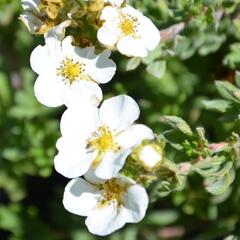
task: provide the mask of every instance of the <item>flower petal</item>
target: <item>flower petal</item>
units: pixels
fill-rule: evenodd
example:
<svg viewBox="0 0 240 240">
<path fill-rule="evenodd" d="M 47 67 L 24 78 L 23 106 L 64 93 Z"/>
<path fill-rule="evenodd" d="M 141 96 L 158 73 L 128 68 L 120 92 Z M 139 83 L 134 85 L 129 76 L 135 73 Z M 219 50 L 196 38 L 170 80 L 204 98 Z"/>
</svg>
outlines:
<svg viewBox="0 0 240 240">
<path fill-rule="evenodd" d="M 134 38 L 130 36 L 125 36 L 120 39 L 117 44 L 117 48 L 121 54 L 128 56 L 141 57 L 146 57 L 148 53 L 148 52 L 146 49 L 142 40 L 138 38 Z"/>
<path fill-rule="evenodd" d="M 111 178 L 116 176 L 122 168 L 124 165 L 125 161 L 127 157 L 131 152 L 130 150 L 124 150 L 120 152 L 112 152 L 112 151 L 105 154 L 104 158 L 102 160 L 96 168 L 95 171 L 96 176 L 103 179 L 111 179 Z"/>
<path fill-rule="evenodd" d="M 65 91 L 64 88 L 65 87 L 63 83 L 53 74 L 48 73 L 50 74 L 48 75 L 39 75 L 35 83 L 34 88 L 35 95 L 39 102 L 49 107 L 57 107 L 62 105 L 63 103 Z"/>
<path fill-rule="evenodd" d="M 91 210 L 95 208 L 97 206 L 99 199 L 100 195 L 95 187 L 83 179 L 82 178 L 78 178 L 70 181 L 67 185 L 64 192 L 63 201 L 64 207 L 70 212 L 79 215 L 83 216 L 87 216 Z"/>
<path fill-rule="evenodd" d="M 129 187 L 127 191 L 124 195 L 123 200 L 123 207 L 126 209 L 127 213 L 127 217 L 125 213 L 126 218 L 126 222 L 130 222 L 132 223 L 141 221 L 145 215 L 148 205 L 149 201 L 148 196 L 146 191 L 143 187 L 138 184 L 134 184 Z"/>
<path fill-rule="evenodd" d="M 78 108 L 85 105 L 88 105 L 97 107 L 102 100 L 103 97 L 101 88 L 95 83 L 90 81 L 79 81 L 75 83 L 74 83 L 69 87 L 64 100 L 64 104 L 69 108 L 76 107 Z"/>
<path fill-rule="evenodd" d="M 75 138 L 71 138 L 61 137 L 57 142 L 57 148 L 59 151 L 55 158 L 54 159 L 54 166 L 57 172 L 68 178 L 75 178 L 84 175 L 88 170 L 94 159 L 93 157 L 93 153 L 89 152 L 89 153 L 85 151 L 85 144 L 81 139 Z"/>
<path fill-rule="evenodd" d="M 117 26 L 117 23 L 113 22 L 105 22 L 99 29 L 97 33 L 97 38 L 100 43 L 106 46 L 113 47 L 116 43 L 118 39 L 119 33 Z"/>
<path fill-rule="evenodd" d="M 37 11 L 38 9 L 39 4 L 40 6 L 40 0 L 22 0 L 21 2 L 23 10 L 32 11 Z"/>
<path fill-rule="evenodd" d="M 78 108 L 70 108 L 66 110 L 63 114 L 61 119 L 60 126 L 61 132 L 63 136 L 67 136 L 72 137 L 77 136 L 85 142 L 98 127 L 99 123 L 98 110 L 98 108 L 90 106 L 91 105 L 82 105 Z"/>
<path fill-rule="evenodd" d="M 100 20 L 103 20 L 104 21 L 117 19 L 119 16 L 118 9 L 116 7 L 110 6 L 106 6 L 102 11 L 100 16 Z"/>
<path fill-rule="evenodd" d="M 113 97 L 107 100 L 105 100 L 100 108 L 99 114 L 101 122 L 109 127 L 113 130 L 117 130 L 115 129 L 121 130 L 125 129 L 131 125 L 136 119 L 138 119 L 140 112 L 139 108 L 135 100 L 132 98 L 126 95 L 118 95 L 120 96 Z"/>
<path fill-rule="evenodd" d="M 88 169 L 90 170 L 86 171 L 88 172 L 84 174 L 84 179 L 86 179 L 89 183 L 97 185 L 97 184 L 105 182 L 105 180 L 97 177 L 95 174 L 95 171 L 91 168 Z"/>
<path fill-rule="evenodd" d="M 46 71 L 46 66 L 49 66 L 48 59 L 49 58 L 47 50 L 45 46 L 38 45 L 32 52 L 30 58 L 30 62 L 32 70 L 38 74 L 39 74 L 44 71 Z"/>
<path fill-rule="evenodd" d="M 24 12 L 24 13 L 20 15 L 20 19 L 25 25 L 29 31 L 30 32 L 34 34 L 35 33 L 39 30 L 44 23 L 31 12 L 27 12 L 28 11 Z"/>
<path fill-rule="evenodd" d="M 160 33 L 159 31 L 150 19 L 144 16 L 143 15 L 140 19 L 139 29 L 139 33 L 143 42 L 145 47 L 150 51 L 157 47 L 160 41 Z"/>
<path fill-rule="evenodd" d="M 45 35 L 45 39 L 49 37 L 53 37 L 60 41 L 64 38 L 65 34 L 65 30 L 71 23 L 71 21 L 69 20 L 67 20 L 49 30 Z"/>
<path fill-rule="evenodd" d="M 94 80 L 99 83 L 106 83 L 110 81 L 113 77 L 115 73 L 116 69 L 116 65 L 109 57 L 111 53 L 109 50 L 105 50 L 97 56 L 96 57 L 92 62 L 92 64 L 87 65 L 86 73 L 87 71 L 90 77 L 91 76 L 93 80 Z"/>
<path fill-rule="evenodd" d="M 135 124 L 127 129 L 123 132 L 117 137 L 117 141 L 119 144 L 125 148 L 130 148 L 134 147 L 139 144 L 144 140 L 146 139 L 150 140 L 154 138 L 154 135 L 151 129 L 146 126 L 142 124 Z"/>
<path fill-rule="evenodd" d="M 116 204 L 109 204 L 103 207 L 98 207 L 93 210 L 88 216 L 85 222 L 88 228 L 89 232 L 101 236 L 105 236 L 124 226 L 125 222 L 125 218 L 118 214 L 118 211 L 115 205 Z"/>
</svg>

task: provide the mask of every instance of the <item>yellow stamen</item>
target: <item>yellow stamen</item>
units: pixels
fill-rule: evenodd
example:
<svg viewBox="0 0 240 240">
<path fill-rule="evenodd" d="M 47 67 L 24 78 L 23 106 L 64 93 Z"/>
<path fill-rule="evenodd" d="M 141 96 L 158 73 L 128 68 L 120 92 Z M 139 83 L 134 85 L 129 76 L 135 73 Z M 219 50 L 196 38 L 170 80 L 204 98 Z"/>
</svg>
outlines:
<svg viewBox="0 0 240 240">
<path fill-rule="evenodd" d="M 74 81 L 75 81 L 79 79 L 80 75 L 85 71 L 84 68 L 85 64 L 82 64 L 78 62 L 74 62 L 72 59 L 68 58 L 67 58 L 61 62 L 61 64 L 60 68 L 57 69 L 57 75 L 62 76 L 63 78 L 68 80 L 71 85 Z"/>
<path fill-rule="evenodd" d="M 109 180 L 104 183 L 99 185 L 99 189 L 102 191 L 103 197 L 103 198 L 98 207 L 103 207 L 111 202 L 115 202 L 119 208 L 122 204 L 122 194 L 127 191 L 128 185 L 126 184 L 120 184 L 115 177 L 114 179 Z"/>
<path fill-rule="evenodd" d="M 104 154 L 108 151 L 112 150 L 113 151 L 117 151 L 121 148 L 120 147 L 115 141 L 113 133 L 110 131 L 108 127 L 103 125 L 104 126 L 99 127 L 97 132 L 95 132 L 92 134 L 92 138 L 90 138 L 87 142 L 87 148 L 91 150 L 97 150 L 97 156 L 92 165 L 93 168 L 96 168 L 101 161 L 104 156 Z"/>
<path fill-rule="evenodd" d="M 136 26 L 138 25 L 137 20 L 138 19 L 129 15 L 123 15 L 119 18 L 121 19 L 120 22 L 119 27 L 124 35 L 129 36 L 127 35 L 131 35 L 135 36 L 137 31 Z"/>
</svg>

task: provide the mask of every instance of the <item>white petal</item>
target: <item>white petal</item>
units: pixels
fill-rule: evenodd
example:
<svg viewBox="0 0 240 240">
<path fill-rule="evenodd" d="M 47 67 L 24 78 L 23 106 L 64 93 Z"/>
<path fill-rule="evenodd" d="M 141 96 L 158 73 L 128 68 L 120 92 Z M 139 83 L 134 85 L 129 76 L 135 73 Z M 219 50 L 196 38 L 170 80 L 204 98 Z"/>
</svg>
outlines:
<svg viewBox="0 0 240 240">
<path fill-rule="evenodd" d="M 24 13 L 20 15 L 20 20 L 22 20 L 22 21 L 26 26 L 28 30 L 32 33 L 36 33 L 41 27 L 44 23 L 36 16 L 30 12 L 24 12 Z"/>
<path fill-rule="evenodd" d="M 40 75 L 37 79 L 35 83 L 34 88 L 35 95 L 39 102 L 49 107 L 54 107 L 61 106 L 63 103 L 65 91 L 65 87 L 63 83 L 53 74 L 50 74 L 50 72 L 48 76 L 46 72 L 46 75 Z"/>
<path fill-rule="evenodd" d="M 45 35 L 45 39 L 51 37 L 55 38 L 60 41 L 64 38 L 65 34 L 65 30 L 71 23 L 71 21 L 69 20 L 67 20 L 49 30 Z"/>
<path fill-rule="evenodd" d="M 64 192 L 63 201 L 64 207 L 70 212 L 79 215 L 83 216 L 87 216 L 91 210 L 95 208 L 97 205 L 99 200 L 98 200 L 100 196 L 96 188 L 83 179 L 82 178 L 78 178 L 70 181 L 67 185 Z"/>
<path fill-rule="evenodd" d="M 84 58 L 92 60 L 96 58 L 97 55 L 95 53 L 95 47 L 88 47 L 82 48 L 78 47 L 74 47 L 75 54 L 77 54 L 80 58 Z"/>
<path fill-rule="evenodd" d="M 116 152 L 117 153 L 110 151 L 112 152 L 107 152 L 102 160 L 96 168 L 95 171 L 96 176 L 103 179 L 111 179 L 111 178 L 116 176 L 122 168 L 124 165 L 125 161 L 127 157 L 131 152 L 130 150 L 122 150 L 124 151 Z"/>
<path fill-rule="evenodd" d="M 68 57 L 73 55 L 74 57 L 75 53 L 75 48 L 72 44 L 73 40 L 73 37 L 71 36 L 67 36 L 67 37 L 63 39 L 61 43 L 61 47 L 62 55 L 64 56 L 68 56 Z"/>
<path fill-rule="evenodd" d="M 116 20 L 119 16 L 118 9 L 116 7 L 109 6 L 105 7 L 102 11 L 100 16 L 100 20 Z"/>
<path fill-rule="evenodd" d="M 105 22 L 102 26 L 98 31 L 97 34 L 97 38 L 100 43 L 106 46 L 113 47 L 116 43 L 118 39 L 119 35 L 119 31 L 116 23 L 114 22 Z"/>
<path fill-rule="evenodd" d="M 143 15 L 140 11 L 129 5 L 126 5 L 126 7 L 120 8 L 120 10 L 121 14 L 128 15 L 130 16 L 139 18 L 143 16 Z"/>
<path fill-rule="evenodd" d="M 144 42 L 144 46 L 150 51 L 157 47 L 160 41 L 160 33 L 159 31 L 149 18 L 142 16 L 140 20 L 139 31 L 142 41 Z"/>
<path fill-rule="evenodd" d="M 146 57 L 148 53 L 148 52 L 146 49 L 142 40 L 138 38 L 134 38 L 130 36 L 125 36 L 120 39 L 117 44 L 117 48 L 121 54 L 128 56 L 141 57 Z"/>
<path fill-rule="evenodd" d="M 123 205 L 126 210 L 127 210 L 128 216 L 126 220 L 126 222 L 130 222 L 132 223 L 141 221 L 145 215 L 149 200 L 148 201 L 148 196 L 146 190 L 141 186 L 137 184 L 133 184 L 135 185 L 130 186 L 127 191 L 124 195 L 123 200 Z"/>
<path fill-rule="evenodd" d="M 102 100 L 103 97 L 101 88 L 95 83 L 90 81 L 81 81 L 81 80 L 75 83 L 74 83 L 69 87 L 68 91 L 64 100 L 64 104 L 69 108 L 73 107 L 80 108 L 80 107 L 85 105 L 86 106 L 88 105 L 97 107 Z"/>
<path fill-rule="evenodd" d="M 23 10 L 32 11 L 37 11 L 38 7 L 40 4 L 40 0 L 22 0 L 21 2 L 23 9 Z"/>
<path fill-rule="evenodd" d="M 135 124 L 127 129 L 118 136 L 117 141 L 119 144 L 125 148 L 130 148 L 134 147 L 139 144 L 144 140 L 149 140 L 154 138 L 154 135 L 151 129 L 146 126 L 142 124 Z"/>
<path fill-rule="evenodd" d="M 116 70 L 116 65 L 109 57 L 111 53 L 109 50 L 105 50 L 97 56 L 96 57 L 92 63 L 92 64 L 87 65 L 87 69 L 86 70 L 88 74 L 92 77 L 92 79 L 99 83 L 106 83 L 110 81 L 114 75 Z"/>
<path fill-rule="evenodd" d="M 82 140 L 77 138 L 78 137 L 72 138 L 63 137 L 58 140 L 57 144 L 57 148 L 59 151 L 55 158 L 54 159 L 54 166 L 57 172 L 68 178 L 73 178 L 81 176 L 85 174 L 88 170 L 94 159 L 93 157 L 93 153 L 87 153 L 85 150 L 85 144 Z"/>
<path fill-rule="evenodd" d="M 111 128 L 113 130 L 117 129 L 120 130 L 125 129 L 131 125 L 136 119 L 138 119 L 140 112 L 139 108 L 135 100 L 132 98 L 126 95 L 118 95 L 120 96 L 113 97 L 107 100 L 105 100 L 100 108 L 99 114 L 101 122 L 105 124 Z"/>
<path fill-rule="evenodd" d="M 98 207 L 91 212 L 88 216 L 85 222 L 88 228 L 89 232 L 101 236 L 105 236 L 119 229 L 124 226 L 125 222 L 125 218 L 120 215 L 119 214 L 115 204 L 109 204 L 103 207 Z"/>
<path fill-rule="evenodd" d="M 89 105 L 83 106 L 85 105 L 81 105 L 81 107 L 77 108 L 76 107 L 72 108 L 68 108 L 63 114 L 61 119 L 60 126 L 61 132 L 63 136 L 67 136 L 71 137 L 76 136 L 83 140 L 84 141 L 90 137 L 92 133 L 96 131 L 99 125 L 98 110 L 98 108 L 89 106 Z"/>
<path fill-rule="evenodd" d="M 86 171 L 88 172 L 84 174 L 84 178 L 90 183 L 96 185 L 100 183 L 104 183 L 106 181 L 103 179 L 99 178 L 95 175 L 95 171 L 91 168 L 88 169 L 90 170 Z"/>
<path fill-rule="evenodd" d="M 59 60 L 60 60 L 61 52 L 62 51 L 61 48 L 61 41 L 56 38 L 53 36 L 46 34 L 45 35 L 45 40 L 46 46 L 48 53 L 49 57 L 53 57 Z"/>
<path fill-rule="evenodd" d="M 38 74 L 40 74 L 42 72 L 47 71 L 46 66 L 49 66 L 48 59 L 48 53 L 46 47 L 44 46 L 38 45 L 32 52 L 30 58 L 30 62 L 32 70 Z"/>
</svg>

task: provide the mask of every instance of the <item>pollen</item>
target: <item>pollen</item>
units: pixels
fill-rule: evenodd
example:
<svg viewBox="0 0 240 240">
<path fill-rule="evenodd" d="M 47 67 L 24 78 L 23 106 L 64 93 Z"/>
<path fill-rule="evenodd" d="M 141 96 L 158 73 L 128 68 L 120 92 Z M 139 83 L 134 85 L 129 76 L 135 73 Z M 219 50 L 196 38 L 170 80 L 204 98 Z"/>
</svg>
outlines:
<svg viewBox="0 0 240 240">
<path fill-rule="evenodd" d="M 107 126 L 103 125 L 104 126 L 100 126 L 97 131 L 93 133 L 91 138 L 87 140 L 87 148 L 90 150 L 97 150 L 97 155 L 95 160 L 93 161 L 92 166 L 94 168 L 96 168 L 99 164 L 104 156 L 105 153 L 111 150 L 113 151 L 117 151 L 121 148 L 120 147 L 117 142 L 116 144 L 115 137 L 115 136 L 110 130 Z"/>
<path fill-rule="evenodd" d="M 103 207 L 107 204 L 114 203 L 119 207 L 122 205 L 122 196 L 124 192 L 126 192 L 128 186 L 125 184 L 120 184 L 115 177 L 114 179 L 109 180 L 104 183 L 99 185 L 99 189 L 102 193 L 103 194 L 103 198 L 100 203 L 99 206 L 99 207 Z"/>
<path fill-rule="evenodd" d="M 137 18 L 133 17 L 129 15 L 123 15 L 119 18 L 121 19 L 120 22 L 119 27 L 124 35 L 126 36 L 131 35 L 136 35 L 137 31 L 137 29 L 136 29 L 138 24 L 137 22 Z"/>
<path fill-rule="evenodd" d="M 61 62 L 61 64 L 60 68 L 57 69 L 57 75 L 62 77 L 68 81 L 71 85 L 74 81 L 78 80 L 81 75 L 85 70 L 84 68 L 85 64 L 82 64 L 78 62 L 74 62 L 73 59 L 67 58 Z"/>
</svg>

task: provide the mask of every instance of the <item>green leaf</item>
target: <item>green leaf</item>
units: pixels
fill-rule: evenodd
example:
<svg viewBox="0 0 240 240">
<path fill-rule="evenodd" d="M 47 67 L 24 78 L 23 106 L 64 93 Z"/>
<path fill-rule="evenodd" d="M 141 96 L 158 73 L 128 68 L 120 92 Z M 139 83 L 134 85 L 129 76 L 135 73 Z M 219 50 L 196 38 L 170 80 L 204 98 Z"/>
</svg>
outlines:
<svg viewBox="0 0 240 240">
<path fill-rule="evenodd" d="M 126 64 L 126 71 L 130 71 L 134 70 L 139 66 L 141 62 L 141 58 L 135 57 L 130 59 L 129 59 Z"/>
<path fill-rule="evenodd" d="M 180 131 L 186 135 L 188 136 L 192 136 L 193 134 L 193 133 L 189 125 L 182 119 L 178 117 L 174 116 L 164 116 L 161 118 L 161 122 L 162 121 L 168 124 L 174 128 Z"/>
<path fill-rule="evenodd" d="M 220 99 L 215 99 L 217 100 L 204 100 L 203 103 L 204 107 L 208 110 L 211 110 L 220 112 L 224 113 L 231 105 L 231 103 L 229 101 Z"/>
<path fill-rule="evenodd" d="M 167 210 L 161 210 L 155 211 L 149 214 L 144 221 L 144 223 L 150 225 L 163 226 L 171 224 L 177 221 L 179 217 L 179 215 L 177 211 L 173 210 L 169 210 L 165 209 Z"/>
<path fill-rule="evenodd" d="M 166 67 L 166 61 L 157 61 L 155 62 L 154 62 L 149 65 L 148 65 L 147 69 L 148 73 L 149 73 L 155 77 L 159 79 L 161 79 L 165 73 Z"/>
<path fill-rule="evenodd" d="M 0 99 L 2 103 L 6 106 L 10 104 L 11 98 L 11 90 L 9 80 L 6 75 L 2 72 L 0 72 Z"/>
<path fill-rule="evenodd" d="M 147 57 L 143 58 L 142 57 L 142 62 L 147 65 L 148 65 L 155 61 L 155 60 L 160 58 L 162 54 L 162 50 L 160 45 L 158 46 L 152 51 L 148 53 Z"/>
<path fill-rule="evenodd" d="M 218 91 L 222 97 L 228 100 L 234 101 L 235 102 L 240 103 L 240 99 L 238 99 L 238 95 L 236 95 L 240 90 L 237 88 L 232 84 L 226 81 L 216 81 L 215 83 Z"/>
<path fill-rule="evenodd" d="M 238 87 L 240 88 L 240 72 L 238 71 L 236 71 L 235 76 L 235 80 Z"/>
<path fill-rule="evenodd" d="M 206 190 L 210 193 L 214 195 L 218 195 L 222 194 L 226 191 L 227 191 L 231 183 L 233 182 L 235 175 L 232 170 L 232 172 L 226 174 L 219 178 L 213 177 L 207 178 L 205 181 Z"/>
</svg>

